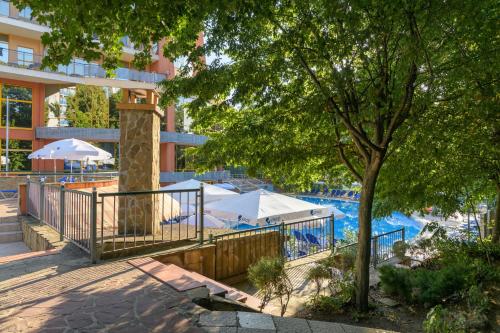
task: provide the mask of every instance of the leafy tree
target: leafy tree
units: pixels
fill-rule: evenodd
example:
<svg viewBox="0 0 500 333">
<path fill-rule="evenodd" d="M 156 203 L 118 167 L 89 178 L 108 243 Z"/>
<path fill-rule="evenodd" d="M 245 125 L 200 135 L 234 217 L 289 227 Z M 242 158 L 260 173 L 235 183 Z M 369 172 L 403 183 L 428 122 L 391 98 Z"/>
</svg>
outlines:
<svg viewBox="0 0 500 333">
<path fill-rule="evenodd" d="M 351 179 L 363 184 L 358 218 L 359 225 L 356 267 L 356 303 L 360 310 L 367 310 L 372 210 L 375 188 L 379 173 L 388 155 L 392 153 L 391 143 L 407 120 L 424 114 L 438 94 L 438 86 L 446 72 L 446 54 L 453 51 L 446 25 L 453 26 L 456 12 L 453 3 L 433 2 L 369 2 L 363 1 L 335 2 L 286 2 L 262 1 L 257 4 L 247 4 L 234 7 L 228 6 L 211 15 L 206 31 L 208 41 L 204 52 L 223 52 L 231 58 L 231 63 L 216 62 L 206 68 L 192 57 L 192 67 L 198 71 L 195 77 L 190 76 L 189 67 L 177 78 L 164 84 L 171 100 L 178 94 L 196 97 L 187 107 L 199 131 L 210 136 L 210 140 L 198 152 L 208 168 L 223 164 L 244 165 L 251 171 L 263 171 L 277 182 L 305 184 L 316 178 L 333 177 L 348 170 Z M 176 56 L 179 44 L 173 43 L 166 47 Z"/>
<path fill-rule="evenodd" d="M 109 127 L 112 128 L 119 128 L 119 111 L 117 108 L 117 103 L 121 102 L 122 96 L 122 92 L 120 89 L 119 91 L 110 95 L 109 100 Z"/>
<path fill-rule="evenodd" d="M 453 41 L 457 52 L 448 54 L 454 64 L 466 63 L 466 66 L 458 66 L 450 70 L 442 87 L 446 89 L 438 102 L 431 105 L 428 112 L 416 121 L 411 122 L 411 127 L 402 133 L 405 137 L 396 137 L 394 142 L 402 142 L 397 153 L 390 157 L 381 173 L 377 196 L 377 215 L 385 215 L 394 210 L 401 210 L 407 213 L 434 205 L 445 217 L 457 211 L 474 211 L 478 203 L 485 200 L 491 202 L 496 198 L 496 216 L 500 216 L 500 119 L 498 111 L 499 94 L 498 83 L 500 60 L 496 53 L 498 49 L 498 38 L 494 38 L 497 25 L 493 18 L 498 8 L 490 6 L 477 11 L 470 7 L 477 4 L 467 4 L 463 11 L 474 14 L 474 20 L 468 25 L 459 25 L 455 27 L 460 33 Z M 496 217 L 493 238 L 496 243 L 500 240 L 500 220 Z"/>
<path fill-rule="evenodd" d="M 73 127 L 96 128 L 107 128 L 109 125 L 109 103 L 108 98 L 102 88 L 94 86 L 81 85 L 77 85 L 75 93 L 73 96 L 68 97 L 68 101 L 66 115 L 68 121 Z"/>
<path fill-rule="evenodd" d="M 52 113 L 57 120 L 58 124 L 60 123 L 62 112 L 62 108 L 59 102 L 50 103 L 46 102 L 44 106 L 44 114 L 45 124 L 47 124 L 49 119 L 50 113 Z"/>
<path fill-rule="evenodd" d="M 242 2 L 226 1 L 138 2 L 130 0 L 117 3 L 86 1 L 71 1 L 65 6 L 40 0 L 14 0 L 17 5 L 30 5 L 37 20 L 51 25 L 52 33 L 42 36 L 49 53 L 43 64 L 52 66 L 67 62 L 75 55 L 81 55 L 88 61 L 104 56 L 104 65 L 109 69 L 117 64 L 121 36 L 127 35 L 134 44 L 146 46 L 135 59 L 136 65 L 143 65 L 150 61 L 148 45 L 166 37 L 170 40 L 163 52 L 173 59 L 187 55 L 187 64 L 175 79 L 165 83 L 165 103 L 171 103 L 181 96 L 194 97 L 186 106 L 194 121 L 195 129 L 210 136 L 210 141 L 197 151 L 206 169 L 225 164 L 246 166 L 250 172 L 263 172 L 279 182 L 304 186 L 314 179 L 344 176 L 362 183 L 356 268 L 357 305 L 360 310 L 367 310 L 372 204 L 379 174 L 388 156 L 396 156 L 414 122 L 418 122 L 439 99 L 445 98 L 455 81 L 447 75 L 470 64 L 468 59 L 459 60 L 457 42 L 463 37 L 467 46 L 473 45 L 472 35 L 463 33 L 459 27 L 473 25 L 477 31 L 482 27 L 471 23 L 482 10 L 498 7 L 491 0 L 477 3 L 458 1 L 369 1 L 361 0 L 339 1 L 274 1 Z M 206 66 L 201 55 L 212 53 L 220 58 Z M 197 48 L 196 41 L 201 30 L 207 35 L 206 45 Z M 222 61 L 221 53 L 227 55 L 231 61 Z M 396 146 L 392 142 L 396 136 L 400 140 Z"/>
</svg>

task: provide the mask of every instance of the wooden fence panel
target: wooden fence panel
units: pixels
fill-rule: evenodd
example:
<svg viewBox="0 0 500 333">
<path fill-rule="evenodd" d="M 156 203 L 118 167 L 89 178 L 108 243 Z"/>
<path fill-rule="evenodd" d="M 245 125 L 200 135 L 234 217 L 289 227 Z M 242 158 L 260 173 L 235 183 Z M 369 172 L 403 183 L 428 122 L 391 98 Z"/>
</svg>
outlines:
<svg viewBox="0 0 500 333">
<path fill-rule="evenodd" d="M 248 267 L 256 262 L 262 257 L 272 257 L 281 255 L 280 235 L 278 231 L 271 231 L 235 238 L 217 240 L 216 244 L 215 259 L 216 266 L 215 271 L 217 280 L 224 280 L 236 277 L 247 273 Z"/>
</svg>

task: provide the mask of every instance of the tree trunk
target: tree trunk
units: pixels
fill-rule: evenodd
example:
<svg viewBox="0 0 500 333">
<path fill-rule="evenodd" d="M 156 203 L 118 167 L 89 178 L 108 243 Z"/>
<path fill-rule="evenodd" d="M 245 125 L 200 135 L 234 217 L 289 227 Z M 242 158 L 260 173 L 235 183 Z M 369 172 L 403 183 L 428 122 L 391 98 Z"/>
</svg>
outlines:
<svg viewBox="0 0 500 333">
<path fill-rule="evenodd" d="M 359 311 L 368 311 L 369 273 L 371 250 L 372 216 L 372 209 L 376 183 L 381 166 L 382 157 L 375 157 L 372 161 L 366 168 L 363 178 L 358 218 L 359 222 L 358 245 L 355 268 L 356 270 L 356 306 Z"/>
<path fill-rule="evenodd" d="M 492 240 L 495 244 L 496 243 L 500 242 L 500 184 L 497 184 L 496 187 L 497 191 L 496 204 L 495 216 Z"/>
</svg>

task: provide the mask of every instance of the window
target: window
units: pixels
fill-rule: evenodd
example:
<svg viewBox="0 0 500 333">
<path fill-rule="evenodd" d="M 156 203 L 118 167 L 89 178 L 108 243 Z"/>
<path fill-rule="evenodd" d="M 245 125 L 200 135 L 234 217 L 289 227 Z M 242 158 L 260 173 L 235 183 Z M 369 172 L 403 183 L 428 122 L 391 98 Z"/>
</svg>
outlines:
<svg viewBox="0 0 500 333">
<path fill-rule="evenodd" d="M 0 15 L 9 16 L 9 1 L 1 0 L 0 1 Z"/>
<path fill-rule="evenodd" d="M 4 127 L 7 125 L 7 107 L 8 105 L 9 123 L 9 127 L 18 128 L 32 128 L 32 88 L 0 84 L 1 120 L 1 126 Z M 10 100 L 7 106 L 7 98 Z"/>
<path fill-rule="evenodd" d="M 9 140 L 9 154 L 8 158 L 10 171 L 27 171 L 31 170 L 31 161 L 28 157 L 32 150 L 32 141 L 20 140 L 12 139 L 14 140 Z M 1 170 L 5 170 L 6 168 L 7 157 L 6 156 L 6 140 L 0 140 Z"/>
<path fill-rule="evenodd" d="M 9 58 L 8 43 L 3 41 L 0 41 L 0 63 L 8 63 Z"/>
<path fill-rule="evenodd" d="M 29 48 L 22 47 L 18 47 L 17 49 L 18 65 L 26 67 L 33 65 L 33 49 Z"/>
<path fill-rule="evenodd" d="M 26 7 L 20 11 L 19 12 L 19 17 L 24 18 L 30 20 L 32 19 L 32 11 L 30 7 L 28 6 Z"/>
</svg>

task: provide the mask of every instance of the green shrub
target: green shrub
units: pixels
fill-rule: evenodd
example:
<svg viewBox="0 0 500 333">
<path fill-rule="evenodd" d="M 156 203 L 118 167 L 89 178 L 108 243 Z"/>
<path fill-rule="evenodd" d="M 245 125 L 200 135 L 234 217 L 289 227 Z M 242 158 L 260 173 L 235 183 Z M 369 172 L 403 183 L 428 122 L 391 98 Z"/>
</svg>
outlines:
<svg viewBox="0 0 500 333">
<path fill-rule="evenodd" d="M 465 277 L 466 268 L 462 265 L 455 265 L 446 266 L 439 270 L 417 269 L 411 274 L 410 279 L 413 290 L 412 297 L 414 302 L 429 305 L 434 305 L 440 303 L 449 296 L 460 293 L 466 286 L 466 275 Z"/>
<path fill-rule="evenodd" d="M 425 333 L 462 333 L 466 332 L 465 319 L 461 313 L 455 313 L 455 315 L 447 309 L 443 308 L 441 305 L 437 305 L 429 311 L 423 324 L 423 328 Z"/>
<path fill-rule="evenodd" d="M 316 288 L 316 292 L 315 296 L 318 296 L 321 290 L 324 281 L 329 280 L 331 277 L 331 269 L 329 269 L 328 265 L 324 263 L 319 263 L 319 264 L 312 267 L 308 272 L 306 276 L 306 280 L 309 282 L 314 282 Z"/>
<path fill-rule="evenodd" d="M 281 306 L 281 315 L 283 316 L 286 311 L 287 306 L 293 290 L 292 285 L 286 273 L 284 259 L 280 257 L 263 257 L 256 263 L 248 268 L 248 277 L 252 284 L 260 290 L 263 296 L 260 306 L 261 312 L 273 297 L 279 298 Z"/>
<path fill-rule="evenodd" d="M 379 268 L 381 285 L 382 289 L 385 293 L 403 298 L 407 301 L 411 301 L 412 288 L 412 284 L 410 278 L 412 272 L 408 269 L 393 267 L 395 266 L 386 265 Z"/>
<path fill-rule="evenodd" d="M 402 241 L 395 241 L 392 247 L 393 252 L 396 257 L 402 261 L 405 259 L 406 259 L 406 252 L 409 247 L 408 244 Z"/>
<path fill-rule="evenodd" d="M 344 305 L 340 299 L 331 296 L 319 295 L 317 297 L 313 297 L 306 305 L 310 310 L 315 312 L 330 313 L 337 313 L 341 311 Z"/>
</svg>

